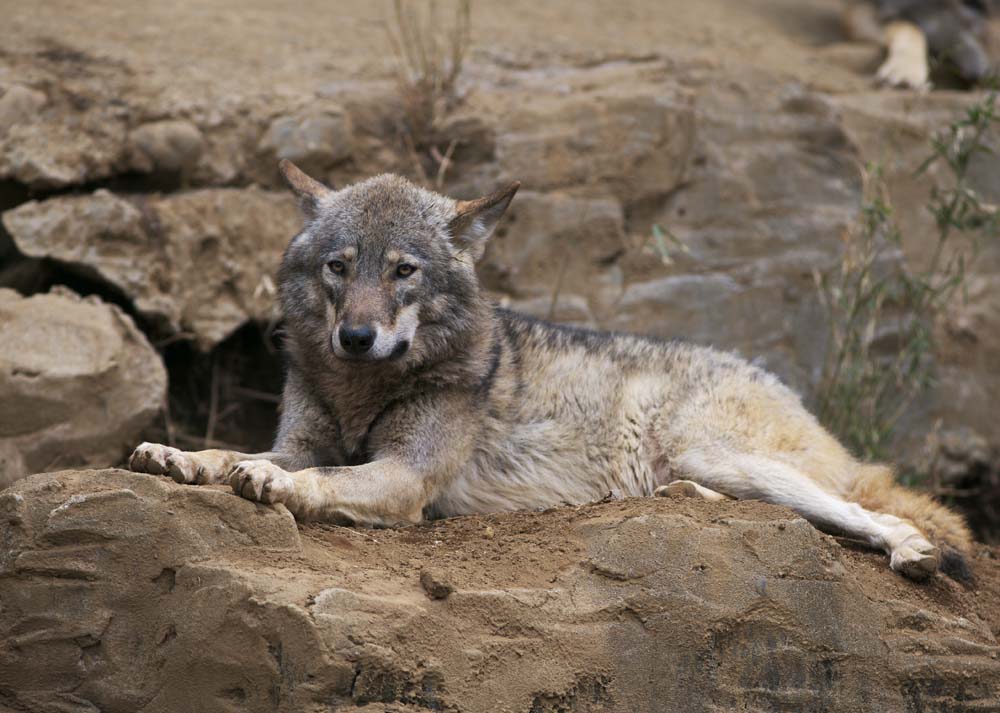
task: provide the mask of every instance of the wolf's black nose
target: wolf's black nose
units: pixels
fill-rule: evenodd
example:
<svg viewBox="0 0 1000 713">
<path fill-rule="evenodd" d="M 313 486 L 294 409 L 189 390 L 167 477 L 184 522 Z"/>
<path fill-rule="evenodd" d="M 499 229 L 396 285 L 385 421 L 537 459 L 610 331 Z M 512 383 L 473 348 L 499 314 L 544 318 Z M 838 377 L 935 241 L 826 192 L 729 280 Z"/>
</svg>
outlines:
<svg viewBox="0 0 1000 713">
<path fill-rule="evenodd" d="M 375 330 L 368 326 L 354 327 L 342 326 L 339 331 L 339 340 L 343 348 L 351 355 L 359 356 L 369 351 L 373 346 L 375 339 Z"/>
</svg>

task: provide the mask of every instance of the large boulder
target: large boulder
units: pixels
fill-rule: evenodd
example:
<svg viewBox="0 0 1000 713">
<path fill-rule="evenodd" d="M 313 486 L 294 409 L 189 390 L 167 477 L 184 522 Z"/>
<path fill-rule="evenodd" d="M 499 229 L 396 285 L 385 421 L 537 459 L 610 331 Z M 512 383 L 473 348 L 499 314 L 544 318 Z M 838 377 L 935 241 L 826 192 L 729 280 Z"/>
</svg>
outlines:
<svg viewBox="0 0 1000 713">
<path fill-rule="evenodd" d="M 0 496 L 0 689 L 11 708 L 38 711 L 337 711 L 539 711 L 952 711 L 995 708 L 1000 681 L 997 640 L 1000 568 L 985 549 L 977 559 L 978 591 L 941 578 L 917 585 L 892 574 L 883 555 L 843 547 L 787 510 L 758 503 L 643 499 L 525 513 L 459 518 L 393 531 L 296 524 L 285 508 L 253 504 L 220 487 L 179 486 L 164 478 L 110 470 L 43 474 L 21 481 Z"/>
<path fill-rule="evenodd" d="M 47 257 L 102 279 L 132 300 L 138 312 L 168 333 L 189 333 L 205 350 L 218 343 L 251 318 L 265 321 L 273 316 L 275 304 L 275 275 L 284 247 L 300 228 L 301 220 L 293 199 L 287 193 L 248 189 L 205 189 L 163 196 L 120 195 L 101 189 L 89 195 L 59 197 L 27 202 L 3 214 L 3 224 L 22 253 L 31 257 Z"/>
<path fill-rule="evenodd" d="M 164 403 L 167 375 L 160 358 L 130 318 L 117 307 L 103 303 L 95 297 L 83 299 L 65 289 L 25 298 L 8 289 L 0 290 L 0 487 L 30 473 L 79 465 L 104 466 L 119 462 L 144 428 L 148 427 Z"/>
</svg>

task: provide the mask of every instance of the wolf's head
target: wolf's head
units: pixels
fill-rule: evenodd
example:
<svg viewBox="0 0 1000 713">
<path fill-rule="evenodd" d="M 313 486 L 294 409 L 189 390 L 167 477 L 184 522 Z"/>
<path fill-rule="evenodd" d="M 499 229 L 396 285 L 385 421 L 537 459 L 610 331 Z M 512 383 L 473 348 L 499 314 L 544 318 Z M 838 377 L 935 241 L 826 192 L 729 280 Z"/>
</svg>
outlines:
<svg viewBox="0 0 1000 713">
<path fill-rule="evenodd" d="M 472 328 L 482 306 L 474 264 L 482 256 L 487 240 L 519 187 L 517 182 L 487 197 L 469 201 L 457 201 L 421 188 L 396 175 L 381 175 L 337 191 L 327 188 L 284 159 L 279 168 L 297 196 L 307 224 L 286 249 L 279 275 L 281 304 L 287 328 L 293 339 L 340 362 L 415 364 L 444 355 L 458 337 Z"/>
</svg>

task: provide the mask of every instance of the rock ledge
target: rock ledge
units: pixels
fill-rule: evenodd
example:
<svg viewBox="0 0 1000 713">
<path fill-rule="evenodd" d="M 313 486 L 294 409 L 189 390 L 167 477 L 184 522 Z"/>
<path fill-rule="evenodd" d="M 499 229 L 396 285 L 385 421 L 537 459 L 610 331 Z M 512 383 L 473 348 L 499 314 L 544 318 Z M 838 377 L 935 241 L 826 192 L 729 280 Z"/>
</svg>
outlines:
<svg viewBox="0 0 1000 713">
<path fill-rule="evenodd" d="M 917 586 L 890 573 L 881 556 L 842 546 L 785 509 L 758 503 L 707 503 L 666 499 L 632 500 L 534 513 L 458 518 L 400 530 L 365 530 L 295 523 L 285 508 L 254 505 L 219 488 L 179 486 L 165 479 L 118 470 L 72 471 L 31 476 L 0 494 L 0 708 L 39 711 L 332 711 L 365 706 L 368 711 L 725 711 L 985 710 L 1000 706 L 1000 654 L 995 635 L 1000 601 L 1000 566 L 985 547 L 977 556 L 978 592 L 941 578 Z"/>
</svg>

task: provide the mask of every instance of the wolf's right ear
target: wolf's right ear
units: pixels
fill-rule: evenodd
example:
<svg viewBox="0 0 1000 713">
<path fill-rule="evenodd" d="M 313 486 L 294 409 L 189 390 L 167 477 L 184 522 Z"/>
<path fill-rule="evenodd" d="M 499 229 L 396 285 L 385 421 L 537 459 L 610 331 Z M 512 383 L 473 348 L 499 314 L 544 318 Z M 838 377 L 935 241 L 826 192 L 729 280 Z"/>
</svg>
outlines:
<svg viewBox="0 0 1000 713">
<path fill-rule="evenodd" d="M 456 214 L 449 223 L 449 229 L 457 246 L 462 252 L 472 256 L 474 261 L 478 261 L 485 251 L 486 243 L 520 186 L 520 182 L 514 182 L 486 197 L 465 201 L 457 201 L 455 205 Z"/>
<path fill-rule="evenodd" d="M 324 198 L 332 193 L 331 189 L 307 175 L 288 159 L 282 159 L 279 163 L 279 170 L 297 197 L 301 209 L 307 219 L 311 220 L 316 217 L 320 202 Z"/>
</svg>

